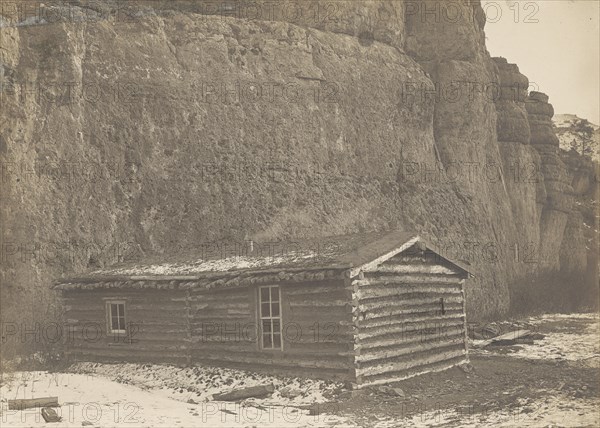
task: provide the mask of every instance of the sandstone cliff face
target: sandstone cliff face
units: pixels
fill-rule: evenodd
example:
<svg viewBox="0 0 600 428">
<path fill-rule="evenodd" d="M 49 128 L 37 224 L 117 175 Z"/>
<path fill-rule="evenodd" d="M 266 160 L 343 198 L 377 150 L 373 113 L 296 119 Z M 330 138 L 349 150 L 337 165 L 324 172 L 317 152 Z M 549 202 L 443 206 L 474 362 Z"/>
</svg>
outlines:
<svg viewBox="0 0 600 428">
<path fill-rule="evenodd" d="M 436 97 L 433 128 L 438 161 L 445 171 L 457 164 L 463 169 L 472 168 L 473 174 L 461 174 L 453 183 L 452 193 L 465 198 L 463 217 L 459 224 L 439 219 L 431 234 L 443 246 L 449 242 L 464 248 L 474 242 L 480 246 L 478 256 L 460 254 L 483 268 L 477 270 L 477 278 L 469 289 L 468 302 L 471 311 L 489 314 L 506 311 L 508 307 L 508 281 L 517 274 L 518 267 L 510 261 L 510 252 L 516 232 L 511 220 L 509 199 L 502 178 L 502 163 L 496 142 L 496 109 L 488 91 L 491 83 L 497 82 L 496 70 L 485 48 L 483 28 L 484 24 L 477 4 L 470 2 L 430 2 L 421 2 L 422 13 L 407 15 L 405 45 L 406 50 L 430 75 L 440 95 Z M 456 20 L 440 19 L 423 13 L 440 7 L 439 16 L 461 16 Z M 427 217 L 428 205 L 421 205 L 422 215 Z M 485 247 L 493 249 L 493 256 L 486 253 Z M 460 9 L 459 14 L 450 10 L 458 5 Z"/>
<path fill-rule="evenodd" d="M 527 145 L 530 143 L 531 133 L 525 102 L 528 96 L 529 79 L 520 72 L 517 64 L 509 64 L 505 58 L 492 58 L 498 69 L 498 83 L 499 87 L 496 99 L 496 108 L 498 117 L 497 130 L 497 137 L 499 142 L 518 142 Z"/>
<path fill-rule="evenodd" d="M 574 210 L 571 184 L 567 174 L 566 168 L 559 156 L 559 149 L 558 138 L 554 132 L 551 119 L 554 113 L 552 105 L 548 103 L 548 96 L 538 92 L 532 92 L 529 96 L 525 105 L 527 109 L 531 131 L 531 144 L 539 152 L 541 159 L 541 170 L 547 195 L 542 212 L 540 223 L 540 242 L 541 270 L 556 271 L 560 270 L 560 252 L 555 250 L 560 248 L 564 240 L 564 234 L 569 216 L 574 216 Z M 570 237 L 565 241 L 571 242 Z M 585 259 L 585 250 L 582 258 Z"/>
<path fill-rule="evenodd" d="M 292 19 L 284 16 L 261 20 L 218 16 L 205 10 L 173 11 L 177 3 L 123 22 L 107 19 L 2 28 L 4 83 L 2 89 L 2 216 L 3 232 L 2 315 L 6 320 L 28 311 L 30 319 L 43 319 L 52 315 L 38 310 L 40 302 L 53 300 L 47 286 L 54 277 L 153 253 L 170 253 L 215 240 L 251 238 L 259 242 L 391 228 L 414 229 L 438 244 L 447 256 L 469 262 L 476 275 L 467 287 L 469 316 L 473 319 L 502 315 L 510 308 L 510 286 L 541 271 L 561 269 L 560 247 L 581 227 L 577 219 L 567 221 L 572 201 L 549 122 L 552 110 L 544 96 L 532 93 L 526 101 L 526 79 L 513 64 L 491 58 L 485 49 L 482 8 L 470 1 L 460 2 L 462 20 L 451 22 L 409 10 L 400 2 L 340 2 L 336 20 Z M 443 13 L 457 15 L 442 2 L 430 2 Z M 32 302 L 29 310 L 13 305 L 18 300 Z"/>
<path fill-rule="evenodd" d="M 497 139 L 505 174 L 504 178 L 516 231 L 521 238 L 521 256 L 517 253 L 515 259 L 522 262 L 520 276 L 535 274 L 539 268 L 539 256 L 537 251 L 540 240 L 540 232 L 539 225 L 541 214 L 546 202 L 546 190 L 544 184 L 544 177 L 541 171 L 541 159 L 538 152 L 530 145 L 531 131 L 525 104 L 529 82 L 526 76 L 520 74 L 517 64 L 510 64 L 503 58 L 492 58 L 498 69 L 498 93 L 495 104 L 498 117 L 497 128 Z"/>
<path fill-rule="evenodd" d="M 600 187 L 599 175 L 600 169 L 597 161 L 591 159 L 572 150 L 568 151 L 562 150 L 559 157 L 564 162 L 573 191 L 573 196 L 575 201 L 573 209 L 568 218 L 565 234 L 570 239 L 564 239 L 561 247 L 560 260 L 561 270 L 576 273 L 585 272 L 591 278 L 597 278 L 599 265 L 599 242 L 600 228 L 598 214 L 598 206 Z M 585 247 L 587 254 L 587 262 L 583 251 Z"/>
<path fill-rule="evenodd" d="M 402 152 L 417 154 L 429 163 L 433 162 L 432 105 L 397 106 L 402 82 L 410 78 L 413 82 L 431 84 L 422 69 L 409 56 L 399 55 L 394 47 L 379 42 L 364 47 L 356 37 L 297 26 L 283 22 L 244 22 L 231 18 L 177 14 L 169 17 L 145 16 L 134 23 L 90 22 L 9 28 L 7 32 L 14 40 L 9 68 L 13 85 L 4 87 L 3 102 L 8 113 L 3 119 L 7 148 L 2 191 L 5 256 L 3 290 L 9 301 L 29 294 L 27 301 L 51 300 L 48 286 L 53 277 L 116 262 L 139 250 L 148 253 L 172 252 L 221 239 L 289 240 L 296 236 L 338 234 L 362 228 L 385 228 L 401 226 L 400 189 L 396 183 Z M 2 316 L 14 317 L 8 305 Z"/>
</svg>

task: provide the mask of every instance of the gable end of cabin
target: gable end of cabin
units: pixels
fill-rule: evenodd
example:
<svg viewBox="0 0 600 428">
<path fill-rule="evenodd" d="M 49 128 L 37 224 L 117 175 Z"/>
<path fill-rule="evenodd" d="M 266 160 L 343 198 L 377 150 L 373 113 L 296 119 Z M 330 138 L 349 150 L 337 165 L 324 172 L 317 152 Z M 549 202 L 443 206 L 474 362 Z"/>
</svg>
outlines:
<svg viewBox="0 0 600 428">
<path fill-rule="evenodd" d="M 443 258 L 419 241 L 415 241 L 410 247 L 401 248 L 397 253 L 381 260 L 376 264 L 371 263 L 356 272 L 356 276 L 352 279 L 353 297 L 356 307 L 353 320 L 356 327 L 355 344 L 355 368 L 358 387 L 388 383 L 430 372 L 440 371 L 468 361 L 467 345 L 464 283 L 469 274 L 462 268 Z"/>
</svg>

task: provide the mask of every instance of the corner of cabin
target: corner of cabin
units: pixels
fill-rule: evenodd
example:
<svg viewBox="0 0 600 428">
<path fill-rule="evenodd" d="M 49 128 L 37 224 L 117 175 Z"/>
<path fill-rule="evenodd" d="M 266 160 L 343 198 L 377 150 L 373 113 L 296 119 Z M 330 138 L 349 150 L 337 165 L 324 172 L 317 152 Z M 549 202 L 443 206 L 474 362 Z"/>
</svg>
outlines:
<svg viewBox="0 0 600 428">
<path fill-rule="evenodd" d="M 424 373 L 443 370 L 467 361 L 466 319 L 463 284 L 466 276 L 462 268 L 443 258 L 418 241 L 376 264 L 367 264 L 353 280 L 353 297 L 356 307 L 353 321 L 356 326 L 355 347 L 356 353 L 355 364 L 358 387 L 387 383 L 404 379 Z"/>
</svg>

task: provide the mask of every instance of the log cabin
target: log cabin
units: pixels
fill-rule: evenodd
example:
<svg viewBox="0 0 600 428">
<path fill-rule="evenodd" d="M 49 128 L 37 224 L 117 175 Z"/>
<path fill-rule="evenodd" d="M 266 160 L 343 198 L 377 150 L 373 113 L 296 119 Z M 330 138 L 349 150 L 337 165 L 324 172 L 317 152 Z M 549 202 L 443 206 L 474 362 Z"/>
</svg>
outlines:
<svg viewBox="0 0 600 428">
<path fill-rule="evenodd" d="M 389 383 L 424 373 L 443 370 L 468 361 L 464 282 L 471 274 L 463 264 L 447 259 L 421 238 L 411 233 L 396 231 L 384 233 L 348 235 L 288 244 L 272 243 L 260 247 L 250 242 L 228 246 L 217 244 L 199 250 L 191 257 L 110 267 L 81 277 L 60 279 L 52 286 L 61 293 L 69 333 L 66 339 L 66 351 L 71 360 L 113 362 L 151 362 L 221 366 L 278 374 L 348 381 L 356 387 Z"/>
</svg>

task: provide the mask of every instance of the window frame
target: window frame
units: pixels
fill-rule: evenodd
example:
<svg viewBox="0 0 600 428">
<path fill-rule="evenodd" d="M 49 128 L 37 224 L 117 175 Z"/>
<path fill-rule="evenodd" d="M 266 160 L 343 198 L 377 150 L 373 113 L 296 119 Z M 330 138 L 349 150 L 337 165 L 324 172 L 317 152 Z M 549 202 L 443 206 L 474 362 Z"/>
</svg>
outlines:
<svg viewBox="0 0 600 428">
<path fill-rule="evenodd" d="M 278 285 L 265 285 L 257 287 L 257 314 L 259 331 L 258 346 L 260 350 L 271 352 L 280 352 L 284 351 L 283 335 L 282 308 L 282 298 L 281 287 Z M 271 326 L 270 333 L 271 347 L 265 347 L 263 325 L 263 321 L 270 321 Z M 269 301 L 262 301 L 262 289 L 269 289 Z M 272 316 L 272 306 L 275 302 L 278 304 L 279 313 L 278 316 Z M 269 303 L 269 316 L 263 316 L 262 305 Z M 279 321 L 279 327 L 278 332 L 274 331 L 273 326 L 273 321 Z M 274 340 L 277 332 L 279 336 L 279 347 L 275 347 Z M 273 290 L 277 289 L 277 300 L 273 300 Z"/>
<path fill-rule="evenodd" d="M 105 304 L 106 304 L 107 330 L 109 334 L 116 335 L 127 335 L 127 309 L 126 311 L 127 304 L 126 300 L 118 299 L 112 299 L 110 300 L 106 300 Z M 112 311 L 112 304 L 123 305 L 123 313 L 121 317 L 117 312 L 117 319 L 123 318 L 123 325 L 121 326 L 118 321 L 119 327 L 124 327 L 121 329 L 112 329 L 112 320 L 113 316 Z"/>
</svg>

